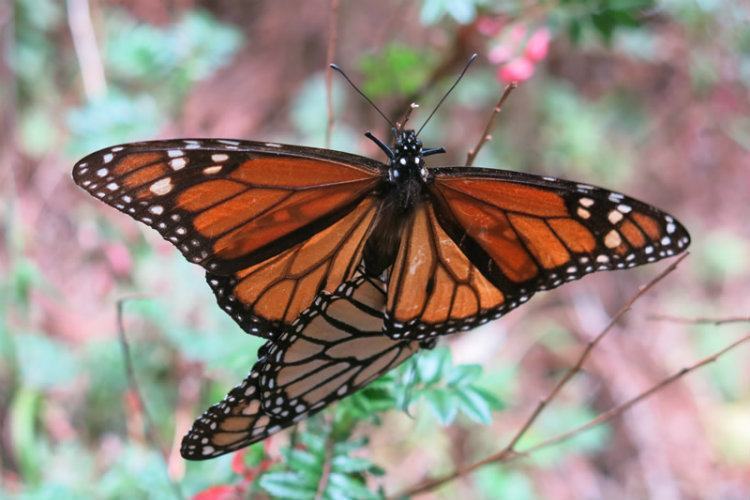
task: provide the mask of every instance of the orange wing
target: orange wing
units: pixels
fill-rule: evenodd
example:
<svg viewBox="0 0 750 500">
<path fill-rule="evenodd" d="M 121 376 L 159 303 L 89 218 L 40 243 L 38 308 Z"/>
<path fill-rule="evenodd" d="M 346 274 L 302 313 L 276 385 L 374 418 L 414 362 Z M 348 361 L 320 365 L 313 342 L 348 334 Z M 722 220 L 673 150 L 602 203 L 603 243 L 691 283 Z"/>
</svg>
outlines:
<svg viewBox="0 0 750 500">
<path fill-rule="evenodd" d="M 365 279 L 360 275 L 351 282 L 341 286 L 334 294 L 323 294 L 313 307 L 306 311 L 275 341 L 268 341 L 258 352 L 259 359 L 244 382 L 232 390 L 222 402 L 210 408 L 197 420 L 182 441 L 181 454 L 185 459 L 198 460 L 212 458 L 247 446 L 298 422 L 356 391 L 398 365 L 418 351 L 420 344 L 416 341 L 394 341 L 382 335 L 385 293 L 379 280 Z"/>
<path fill-rule="evenodd" d="M 372 193 L 379 183 L 381 163 L 362 157 L 325 150 L 247 141 L 189 139 L 183 140 L 146 142 L 112 147 L 92 154 L 77 163 L 73 172 L 75 182 L 104 202 L 156 229 L 191 261 L 208 269 L 207 277 L 221 305 L 249 332 L 264 335 L 273 323 L 290 320 L 309 305 L 319 288 L 331 291 L 354 272 L 374 211 Z M 289 300 L 278 299 L 288 294 Z"/>
<path fill-rule="evenodd" d="M 394 338 L 421 338 L 470 328 L 501 315 L 525 302 L 537 291 L 551 289 L 595 271 L 629 268 L 681 253 L 691 241 L 684 227 L 672 217 L 651 206 L 621 194 L 582 184 L 506 171 L 460 167 L 434 169 L 429 198 L 415 212 L 414 217 L 402 235 L 400 250 L 389 279 L 386 332 Z"/>
<path fill-rule="evenodd" d="M 448 333 L 467 328 L 474 319 L 503 308 L 506 301 L 505 294 L 492 284 L 465 255 L 439 224 L 432 205 L 425 203 L 419 206 L 404 229 L 398 254 L 390 274 L 388 289 L 386 333 L 394 339 L 408 337 L 423 339 L 443 332 Z"/>
<path fill-rule="evenodd" d="M 307 308 L 321 291 L 331 293 L 343 282 L 351 278 L 361 258 L 365 242 L 374 224 L 376 202 L 371 198 L 366 198 L 350 212 L 338 221 L 310 238 L 265 261 L 224 276 L 207 272 L 207 279 L 217 298 L 219 305 L 226 311 L 249 333 L 260 335 L 269 330 L 278 330 L 282 324 L 290 324 Z"/>
</svg>

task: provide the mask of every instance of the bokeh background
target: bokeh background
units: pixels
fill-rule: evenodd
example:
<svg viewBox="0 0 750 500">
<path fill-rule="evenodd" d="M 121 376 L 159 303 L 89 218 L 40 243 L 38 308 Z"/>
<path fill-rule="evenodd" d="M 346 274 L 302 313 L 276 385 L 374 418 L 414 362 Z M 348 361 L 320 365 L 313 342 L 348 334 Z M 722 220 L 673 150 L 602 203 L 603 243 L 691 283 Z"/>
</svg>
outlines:
<svg viewBox="0 0 750 500">
<path fill-rule="evenodd" d="M 397 118 L 413 100 L 422 105 L 413 119 L 421 122 L 473 51 L 481 57 L 422 134 L 427 146 L 445 145 L 448 154 L 430 160 L 432 165 L 464 164 L 507 80 L 520 80 L 475 164 L 574 179 L 628 193 L 677 215 L 693 233 L 692 255 L 621 322 L 519 444 L 519 450 L 580 424 L 738 338 L 748 324 L 698 325 L 652 320 L 651 314 L 721 318 L 748 315 L 750 291 L 750 5 L 732 0 L 565 0 L 555 1 L 421 0 L 343 1 L 335 12 L 330 1 L 66 0 L 7 0 L 0 5 L 2 47 L 0 102 L 0 498 L 157 498 L 181 495 L 206 499 L 257 497 L 310 498 L 319 490 L 327 449 L 333 464 L 322 492 L 324 498 L 374 498 L 410 487 L 428 475 L 444 473 L 500 450 L 534 407 L 629 295 L 667 265 L 662 263 L 625 272 L 602 273 L 544 294 L 501 320 L 443 341 L 440 347 L 312 421 L 242 453 L 207 462 L 184 463 L 177 452 L 180 438 L 195 417 L 246 375 L 259 345 L 219 310 L 200 272 L 153 232 L 91 198 L 71 183 L 72 163 L 95 149 L 121 142 L 166 137 L 225 137 L 324 146 L 327 121 L 325 67 L 332 19 L 337 27 L 335 59 L 391 117 Z M 512 464 L 489 466 L 427 494 L 426 498 L 750 498 L 750 353 L 744 345 L 607 424 Z M 340 80 L 335 77 L 333 148 L 381 157 L 362 131 L 387 135 L 385 122 Z M 128 385 L 116 328 L 116 304 L 121 298 L 134 367 L 159 446 L 146 439 L 143 409 Z"/>
</svg>

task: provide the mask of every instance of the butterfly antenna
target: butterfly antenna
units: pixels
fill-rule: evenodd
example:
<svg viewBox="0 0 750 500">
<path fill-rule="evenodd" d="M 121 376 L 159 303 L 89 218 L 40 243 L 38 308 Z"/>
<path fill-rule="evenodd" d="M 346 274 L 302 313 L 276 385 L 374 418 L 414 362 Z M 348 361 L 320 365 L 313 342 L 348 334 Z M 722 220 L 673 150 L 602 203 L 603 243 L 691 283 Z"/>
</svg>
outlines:
<svg viewBox="0 0 750 500">
<path fill-rule="evenodd" d="M 420 134 L 422 130 L 434 115 L 438 109 L 442 104 L 448 96 L 451 93 L 461 80 L 471 64 L 477 59 L 478 56 L 475 52 L 469 59 L 454 83 L 450 88 L 444 95 L 437 104 L 431 113 L 422 125 L 417 132 L 417 136 Z"/>
<path fill-rule="evenodd" d="M 330 64 L 330 68 L 336 71 L 341 74 L 357 93 L 361 96 L 389 123 L 392 129 L 397 127 L 394 124 L 375 104 L 372 100 L 368 98 L 346 74 L 340 67 L 335 64 Z"/>
</svg>

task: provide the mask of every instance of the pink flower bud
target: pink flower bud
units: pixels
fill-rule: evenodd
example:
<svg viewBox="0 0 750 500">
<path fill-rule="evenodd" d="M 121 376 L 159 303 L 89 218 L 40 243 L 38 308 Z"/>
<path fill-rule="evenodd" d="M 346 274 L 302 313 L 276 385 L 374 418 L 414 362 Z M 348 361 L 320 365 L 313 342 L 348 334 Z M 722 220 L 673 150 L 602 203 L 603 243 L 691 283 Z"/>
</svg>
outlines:
<svg viewBox="0 0 750 500">
<path fill-rule="evenodd" d="M 219 485 L 210 487 L 196 494 L 192 500 L 230 500 L 238 498 L 240 494 L 237 487 L 232 485 Z"/>
<path fill-rule="evenodd" d="M 497 76 L 499 80 L 505 83 L 518 82 L 522 82 L 527 80 L 534 74 L 534 64 L 525 57 L 517 57 L 498 69 Z"/>
<path fill-rule="evenodd" d="M 504 63 L 511 59 L 513 54 L 511 49 L 505 44 L 498 44 L 493 47 L 488 54 L 488 59 L 491 63 L 496 65 Z"/>
<path fill-rule="evenodd" d="M 507 36 L 510 41 L 512 45 L 517 47 L 527 35 L 527 26 L 521 23 L 517 23 L 512 26 Z"/>
<path fill-rule="evenodd" d="M 503 26 L 503 22 L 500 18 L 494 17 L 482 16 L 477 19 L 476 24 L 477 31 L 481 34 L 485 36 L 492 37 L 498 34 L 501 30 Z"/>
<path fill-rule="evenodd" d="M 526 58 L 533 62 L 538 62 L 542 60 L 547 56 L 549 44 L 551 37 L 550 31 L 546 27 L 536 30 L 527 42 L 524 52 Z"/>
<path fill-rule="evenodd" d="M 122 277 L 126 276 L 130 274 L 133 266 L 133 262 L 129 250 L 125 245 L 119 244 L 107 244 L 103 249 L 105 257 L 111 268 L 115 276 Z"/>
</svg>

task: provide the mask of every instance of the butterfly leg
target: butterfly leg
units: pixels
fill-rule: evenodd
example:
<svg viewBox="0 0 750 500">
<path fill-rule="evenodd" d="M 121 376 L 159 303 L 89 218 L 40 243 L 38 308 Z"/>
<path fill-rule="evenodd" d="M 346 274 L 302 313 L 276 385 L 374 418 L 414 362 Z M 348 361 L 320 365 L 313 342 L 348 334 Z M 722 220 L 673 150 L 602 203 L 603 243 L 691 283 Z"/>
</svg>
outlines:
<svg viewBox="0 0 750 500">
<path fill-rule="evenodd" d="M 366 137 L 374 142 L 386 155 L 390 160 L 395 160 L 395 153 L 385 144 L 381 140 L 376 137 L 369 131 L 365 133 Z"/>
<path fill-rule="evenodd" d="M 431 148 L 423 149 L 422 152 L 422 156 L 425 157 L 437 154 L 442 154 L 446 153 L 446 150 L 442 147 L 438 147 L 440 148 Z"/>
<path fill-rule="evenodd" d="M 419 344 L 421 349 L 426 349 L 430 350 L 434 349 L 437 344 L 437 338 L 431 338 L 427 339 L 421 340 Z"/>
</svg>

